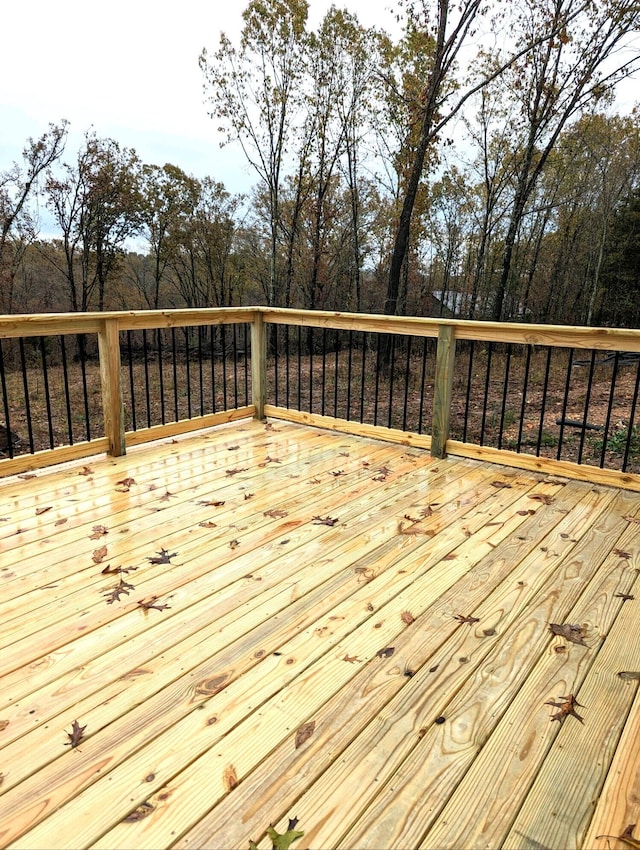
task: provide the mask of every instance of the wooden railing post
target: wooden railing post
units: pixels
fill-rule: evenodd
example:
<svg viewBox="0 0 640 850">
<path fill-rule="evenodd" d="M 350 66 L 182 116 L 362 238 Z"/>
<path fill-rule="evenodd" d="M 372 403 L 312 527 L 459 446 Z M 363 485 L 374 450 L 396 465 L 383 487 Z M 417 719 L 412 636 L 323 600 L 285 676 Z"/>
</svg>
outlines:
<svg viewBox="0 0 640 850">
<path fill-rule="evenodd" d="M 98 334 L 98 341 L 105 436 L 108 440 L 109 446 L 108 453 L 113 456 L 120 456 L 126 453 L 125 439 L 124 412 L 121 379 L 121 365 L 119 339 L 119 324 L 118 319 L 105 319 Z"/>
<path fill-rule="evenodd" d="M 251 358 L 252 380 L 252 402 L 255 407 L 255 418 L 262 421 L 265 417 L 264 410 L 266 399 L 266 335 L 263 314 L 259 309 L 254 314 L 251 326 Z"/>
<path fill-rule="evenodd" d="M 446 446 L 449 435 L 456 342 L 455 338 L 454 327 L 450 325 L 439 326 L 435 379 L 432 425 L 431 446 L 431 455 L 436 458 L 446 458 Z"/>
</svg>

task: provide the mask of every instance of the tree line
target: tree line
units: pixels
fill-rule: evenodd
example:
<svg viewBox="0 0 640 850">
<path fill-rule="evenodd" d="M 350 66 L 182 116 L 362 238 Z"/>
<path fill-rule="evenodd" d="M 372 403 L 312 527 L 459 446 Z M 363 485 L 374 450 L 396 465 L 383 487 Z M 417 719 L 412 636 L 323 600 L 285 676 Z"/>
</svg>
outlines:
<svg viewBox="0 0 640 850">
<path fill-rule="evenodd" d="M 207 107 L 228 144 L 239 145 L 257 181 L 248 197 L 231 193 L 215 176 L 198 179 L 175 164 L 144 164 L 134 150 L 88 130 L 75 159 L 65 158 L 66 122 L 51 125 L 40 138 L 27 140 L 21 161 L 0 172 L 0 312 L 221 306 L 260 303 L 278 306 L 558 323 L 640 325 L 640 110 L 621 111 L 614 100 L 620 83 L 636 70 L 640 56 L 632 38 L 640 20 L 640 6 L 620 0 L 520 0 L 515 4 L 476 0 L 405 0 L 400 35 L 362 26 L 352 12 L 332 6 L 315 30 L 309 28 L 307 0 L 251 0 L 243 13 L 243 29 L 236 45 L 222 33 L 217 50 L 200 55 Z M 54 239 L 40 236 L 36 209 L 44 203 L 59 233 Z"/>
</svg>

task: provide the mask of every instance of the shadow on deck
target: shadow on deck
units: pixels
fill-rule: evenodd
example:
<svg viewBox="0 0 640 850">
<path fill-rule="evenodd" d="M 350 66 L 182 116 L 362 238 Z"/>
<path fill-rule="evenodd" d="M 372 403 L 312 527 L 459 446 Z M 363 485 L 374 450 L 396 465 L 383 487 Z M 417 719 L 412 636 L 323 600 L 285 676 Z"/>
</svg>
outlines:
<svg viewBox="0 0 640 850">
<path fill-rule="evenodd" d="M 424 451 L 287 423 L 251 421 L 132 449 L 125 458 L 96 458 L 0 481 L 0 673 L 0 844 L 17 848 L 220 847 L 271 847 L 267 827 L 284 832 L 291 817 L 304 834 L 292 848 L 601 848 L 630 846 L 615 839 L 640 816 L 640 702 L 637 697 L 640 662 L 640 494 L 462 459 L 434 460 Z"/>
</svg>

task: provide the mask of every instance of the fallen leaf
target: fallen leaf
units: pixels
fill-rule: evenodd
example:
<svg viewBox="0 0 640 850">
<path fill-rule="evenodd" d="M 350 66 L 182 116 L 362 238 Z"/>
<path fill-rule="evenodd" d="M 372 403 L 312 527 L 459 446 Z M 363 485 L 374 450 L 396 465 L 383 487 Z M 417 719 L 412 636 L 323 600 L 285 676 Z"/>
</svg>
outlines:
<svg viewBox="0 0 640 850">
<path fill-rule="evenodd" d="M 397 530 L 397 534 L 414 536 L 423 535 L 430 537 L 434 537 L 436 532 L 432 529 L 425 529 L 420 526 L 422 519 L 414 519 L 407 515 L 403 518 L 409 523 L 408 525 L 402 520 L 398 521 Z"/>
<path fill-rule="evenodd" d="M 55 526 L 60 526 L 68 522 L 68 518 L 60 518 L 62 519 L 58 519 L 55 523 Z"/>
<path fill-rule="evenodd" d="M 575 707 L 580 705 L 576 700 L 573 694 L 570 694 L 559 698 L 562 702 L 547 701 L 544 705 L 550 705 L 559 709 L 559 711 L 551 716 L 552 721 L 556 720 L 561 722 L 569 715 L 573 716 L 583 724 L 583 718 L 575 712 Z"/>
<path fill-rule="evenodd" d="M 470 625 L 479 622 L 479 618 L 476 618 L 472 616 L 456 615 L 453 617 L 461 623 Z"/>
<path fill-rule="evenodd" d="M 527 497 L 533 500 L 538 501 L 544 504 L 550 504 L 555 501 L 554 497 L 547 494 L 529 494 Z"/>
<path fill-rule="evenodd" d="M 509 484 L 505 482 L 498 480 L 491 482 L 491 486 L 498 489 L 504 489 L 502 488 L 510 489 L 512 485 Z"/>
<path fill-rule="evenodd" d="M 211 521 L 204 521 L 199 523 L 199 526 L 205 528 L 211 529 L 212 528 L 216 528 L 217 524 Z"/>
<path fill-rule="evenodd" d="M 232 550 L 234 550 L 240 545 L 240 541 L 236 539 L 230 541 L 229 545 Z"/>
<path fill-rule="evenodd" d="M 37 475 L 33 473 L 24 473 L 26 474 L 21 474 L 17 476 L 19 478 L 23 480 L 29 480 L 37 477 Z"/>
<path fill-rule="evenodd" d="M 162 501 L 167 501 L 171 498 L 175 498 L 174 494 L 167 490 L 160 498 L 159 500 Z"/>
<path fill-rule="evenodd" d="M 628 560 L 632 558 L 632 553 L 622 550 L 618 548 L 614 548 L 612 551 L 613 553 L 622 559 Z"/>
<path fill-rule="evenodd" d="M 356 656 L 351 656 L 347 654 L 346 653 L 342 660 L 349 663 L 353 663 L 357 662 L 361 663 L 361 660 Z"/>
<path fill-rule="evenodd" d="M 288 512 L 284 510 L 278 509 L 270 509 L 263 512 L 264 517 L 277 518 L 283 518 L 288 516 Z"/>
<path fill-rule="evenodd" d="M 89 539 L 99 539 L 108 533 L 108 529 L 102 525 L 97 525 L 92 527 L 92 533 L 89 537 Z"/>
<path fill-rule="evenodd" d="M 252 493 L 245 493 L 244 496 L 244 501 L 249 500 L 254 497 L 254 494 Z"/>
<path fill-rule="evenodd" d="M 139 568 L 135 566 L 131 566 L 124 568 L 120 566 L 114 567 L 112 568 L 109 564 L 101 570 L 101 574 L 107 574 L 105 575 L 114 574 L 126 574 L 132 571 L 135 571 Z"/>
<path fill-rule="evenodd" d="M 171 558 L 175 557 L 178 553 L 177 552 L 169 553 L 168 550 L 161 546 L 161 550 L 157 554 L 157 556 L 147 557 L 148 562 L 155 565 L 168 564 L 171 562 Z"/>
<path fill-rule="evenodd" d="M 517 514 L 521 516 L 526 516 L 535 515 L 536 511 L 532 509 L 527 509 L 529 510 L 521 510 L 517 511 Z"/>
<path fill-rule="evenodd" d="M 613 596 L 624 599 L 622 600 L 625 601 L 631 601 L 635 599 L 634 595 L 630 594 L 622 593 L 617 593 Z"/>
<path fill-rule="evenodd" d="M 45 507 L 41 507 L 36 509 L 35 514 L 37 516 L 39 516 L 51 510 L 53 506 L 49 506 Z"/>
<path fill-rule="evenodd" d="M 107 546 L 106 545 L 94 550 L 92 554 L 92 559 L 95 564 L 99 564 L 103 561 L 107 554 Z"/>
<path fill-rule="evenodd" d="M 239 449 L 241 447 L 238 445 L 233 445 L 235 446 L 230 446 L 226 449 L 229 451 L 235 451 Z"/>
<path fill-rule="evenodd" d="M 617 674 L 621 679 L 628 680 L 640 680 L 640 672 L 626 671 L 622 671 Z"/>
<path fill-rule="evenodd" d="M 223 774 L 223 783 L 228 793 L 238 785 L 238 781 L 236 772 L 235 768 L 231 763 L 225 767 Z"/>
<path fill-rule="evenodd" d="M 617 836 L 613 835 L 597 835 L 595 839 L 612 838 L 620 841 L 629 847 L 634 848 L 636 850 L 640 850 L 640 839 L 634 838 L 633 834 L 636 824 L 634 823 L 628 825 L 625 829 L 622 834 Z"/>
<path fill-rule="evenodd" d="M 78 474 L 82 476 L 87 476 L 93 474 L 93 469 L 89 466 L 85 465 L 79 472 Z"/>
<path fill-rule="evenodd" d="M 329 516 L 324 517 L 318 516 L 314 516 L 312 519 L 313 523 L 317 525 L 326 525 L 332 527 L 336 525 L 339 519 L 336 518 L 332 518 Z"/>
<path fill-rule="evenodd" d="M 235 468 L 233 469 L 227 469 L 226 472 L 227 476 L 233 476 L 248 470 L 248 468 Z"/>
<path fill-rule="evenodd" d="M 64 743 L 65 746 L 69 746 L 75 749 L 83 739 L 86 726 L 80 726 L 76 718 L 73 722 L 71 732 L 66 732 L 70 740 Z"/>
<path fill-rule="evenodd" d="M 113 602 L 118 601 L 122 595 L 129 595 L 129 591 L 135 589 L 133 585 L 121 579 L 119 584 L 115 586 L 112 590 L 104 594 L 107 604 L 113 604 Z"/>
<path fill-rule="evenodd" d="M 116 482 L 116 484 L 121 486 L 115 488 L 119 492 L 129 492 L 131 486 L 133 486 L 136 482 L 134 478 L 128 477 Z"/>
<path fill-rule="evenodd" d="M 124 818 L 122 822 L 136 822 L 144 819 L 154 811 L 153 805 L 146 801 L 145 801 Z"/>
<path fill-rule="evenodd" d="M 345 474 L 344 470 L 337 470 L 335 471 L 331 471 L 330 474 L 334 477 L 339 477 Z"/>
<path fill-rule="evenodd" d="M 405 624 L 410 625 L 415 622 L 415 618 L 407 609 L 401 613 L 401 619 Z"/>
<path fill-rule="evenodd" d="M 156 596 L 152 596 L 147 600 L 138 600 L 137 605 L 147 611 L 151 609 L 155 609 L 159 611 L 171 608 L 168 604 L 156 604 L 158 597 Z"/>
<path fill-rule="evenodd" d="M 225 500 L 208 500 L 204 501 L 199 501 L 195 504 L 206 506 L 220 507 L 225 504 Z"/>
<path fill-rule="evenodd" d="M 313 735 L 315 728 L 315 721 L 310 721 L 303 724 L 297 730 L 295 738 L 295 748 L 298 749 Z"/>
<path fill-rule="evenodd" d="M 393 655 L 395 651 L 395 647 L 385 647 L 376 653 L 377 657 L 382 658 L 387 658 Z"/>
<path fill-rule="evenodd" d="M 304 836 L 304 832 L 294 829 L 298 822 L 297 818 L 289 819 L 289 825 L 287 831 L 282 834 L 278 833 L 272 826 L 268 826 L 267 833 L 272 843 L 272 850 L 288 850 L 293 842 Z M 257 844 L 249 839 L 249 850 L 258 850 Z"/>
<path fill-rule="evenodd" d="M 390 474 L 391 470 L 385 466 L 384 466 L 377 470 L 378 474 L 372 479 L 377 482 L 381 482 L 385 481 L 388 475 Z"/>
<path fill-rule="evenodd" d="M 640 523 L 640 517 L 630 516 L 632 515 L 627 515 L 622 518 L 625 520 L 632 523 Z"/>
<path fill-rule="evenodd" d="M 549 623 L 549 629 L 552 634 L 563 637 L 570 642 L 581 645 L 586 647 L 587 645 L 584 641 L 584 637 L 586 633 L 586 629 L 580 625 L 570 624 L 559 624 Z"/>
</svg>

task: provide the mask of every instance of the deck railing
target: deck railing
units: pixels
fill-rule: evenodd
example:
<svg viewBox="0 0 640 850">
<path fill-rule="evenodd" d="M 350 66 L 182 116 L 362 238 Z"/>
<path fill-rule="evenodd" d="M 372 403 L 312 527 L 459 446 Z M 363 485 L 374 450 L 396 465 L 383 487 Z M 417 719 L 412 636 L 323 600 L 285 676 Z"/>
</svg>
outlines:
<svg viewBox="0 0 640 850">
<path fill-rule="evenodd" d="M 272 416 L 424 447 L 436 456 L 460 455 L 640 490 L 640 331 L 458 321 L 251 307 L 245 308 L 0 316 L 0 475 L 12 474 L 101 452 L 119 455 L 132 445 L 246 417 Z"/>
</svg>

